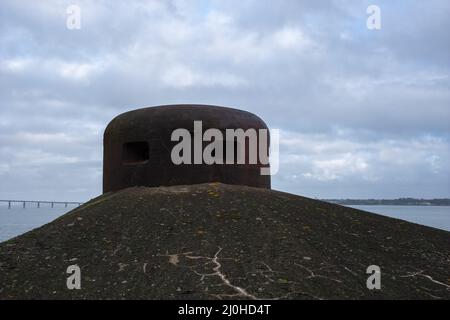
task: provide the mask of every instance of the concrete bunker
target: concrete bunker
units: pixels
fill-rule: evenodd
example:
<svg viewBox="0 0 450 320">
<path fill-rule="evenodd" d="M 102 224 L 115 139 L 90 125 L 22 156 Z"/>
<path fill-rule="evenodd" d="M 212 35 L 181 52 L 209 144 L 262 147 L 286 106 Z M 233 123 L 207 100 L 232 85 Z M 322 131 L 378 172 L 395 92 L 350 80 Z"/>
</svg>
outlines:
<svg viewBox="0 0 450 320">
<path fill-rule="evenodd" d="M 270 175 L 262 175 L 260 169 L 269 167 L 267 163 L 262 163 L 259 158 L 256 163 L 249 163 L 250 139 L 245 140 L 245 146 L 241 146 L 238 140 L 228 141 L 225 133 L 227 129 L 257 130 L 264 129 L 268 131 L 266 124 L 257 116 L 245 111 L 224 107 L 205 105 L 166 105 L 139 109 L 120 114 L 109 123 L 104 133 L 103 186 L 104 193 L 134 186 L 143 186 L 152 187 L 176 185 L 186 185 L 213 182 L 219 182 L 227 184 L 244 185 L 270 189 Z M 195 163 L 194 159 L 188 164 L 175 164 L 172 160 L 171 155 L 172 149 L 179 143 L 171 140 L 174 129 L 186 129 L 192 136 L 196 135 L 194 122 L 201 121 L 203 130 L 216 129 L 223 133 L 223 150 L 230 146 L 234 151 L 234 163 L 217 164 Z M 237 155 L 241 147 L 245 152 L 245 163 L 237 164 Z M 258 149 L 260 138 L 259 133 L 256 139 Z M 210 142 L 201 141 L 203 148 Z M 196 146 L 192 140 L 192 150 Z M 210 154 L 214 155 L 215 150 Z"/>
</svg>

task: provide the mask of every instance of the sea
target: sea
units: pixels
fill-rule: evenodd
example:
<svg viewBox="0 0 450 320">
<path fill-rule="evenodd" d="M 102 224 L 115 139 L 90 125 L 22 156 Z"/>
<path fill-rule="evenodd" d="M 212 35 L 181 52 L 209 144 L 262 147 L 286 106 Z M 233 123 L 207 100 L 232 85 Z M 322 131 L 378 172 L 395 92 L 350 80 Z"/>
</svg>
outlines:
<svg viewBox="0 0 450 320">
<path fill-rule="evenodd" d="M 26 208 L 23 208 L 22 204 L 17 203 L 13 203 L 9 210 L 7 203 L 0 203 L 0 242 L 4 241 L 51 222 L 60 216 L 75 208 L 75 205 L 68 205 L 67 209 L 63 204 L 55 204 L 53 209 L 50 204 L 41 204 L 39 209 L 35 204 L 26 204 Z"/>
<path fill-rule="evenodd" d="M 361 210 L 399 219 L 443 230 L 450 231 L 450 206 L 411 206 L 389 205 L 352 205 L 351 207 Z"/>
<path fill-rule="evenodd" d="M 70 204 L 67 208 L 63 205 L 56 203 L 53 209 L 49 204 L 42 204 L 38 209 L 36 205 L 28 204 L 24 209 L 21 204 L 13 204 L 10 210 L 6 204 L 2 203 L 0 206 L 0 242 L 4 241 L 46 224 L 77 207 Z M 359 205 L 357 206 L 349 206 L 362 210 L 400 219 L 415 223 L 440 229 L 450 231 L 450 206 L 401 206 Z"/>
</svg>

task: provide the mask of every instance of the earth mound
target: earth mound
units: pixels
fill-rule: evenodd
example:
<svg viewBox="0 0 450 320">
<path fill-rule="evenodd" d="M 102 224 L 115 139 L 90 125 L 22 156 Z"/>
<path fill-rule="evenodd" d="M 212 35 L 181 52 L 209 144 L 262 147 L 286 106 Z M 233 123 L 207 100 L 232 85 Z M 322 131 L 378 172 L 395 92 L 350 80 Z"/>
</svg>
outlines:
<svg viewBox="0 0 450 320">
<path fill-rule="evenodd" d="M 0 299 L 265 299 L 450 299 L 450 233 L 403 221 L 285 193 L 264 189 L 212 183 L 195 185 L 151 188 L 135 187 L 99 196 L 48 224 L 0 244 Z M 372 265 L 380 266 L 381 274 L 381 290 L 368 290 L 366 283 L 368 277 L 367 268 Z M 81 289 L 69 290 L 66 285 L 69 265 L 78 265 L 81 271 Z"/>
</svg>

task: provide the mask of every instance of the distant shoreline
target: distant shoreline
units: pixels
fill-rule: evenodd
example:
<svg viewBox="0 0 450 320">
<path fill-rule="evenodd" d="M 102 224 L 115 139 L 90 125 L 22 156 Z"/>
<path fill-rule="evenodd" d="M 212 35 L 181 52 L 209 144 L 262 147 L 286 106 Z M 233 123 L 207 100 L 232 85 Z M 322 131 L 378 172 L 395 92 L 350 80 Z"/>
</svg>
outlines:
<svg viewBox="0 0 450 320">
<path fill-rule="evenodd" d="M 391 206 L 395 205 L 402 206 L 450 206 L 450 199 L 446 198 L 442 199 L 425 199 L 403 198 L 397 199 L 322 199 L 322 201 L 342 205 L 387 205 Z"/>
</svg>

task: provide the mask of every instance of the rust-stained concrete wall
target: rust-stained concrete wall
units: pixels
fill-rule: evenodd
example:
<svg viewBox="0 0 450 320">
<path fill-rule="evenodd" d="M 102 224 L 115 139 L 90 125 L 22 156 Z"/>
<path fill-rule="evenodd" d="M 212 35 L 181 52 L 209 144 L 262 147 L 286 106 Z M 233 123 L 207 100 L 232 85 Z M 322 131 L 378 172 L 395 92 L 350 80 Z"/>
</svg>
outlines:
<svg viewBox="0 0 450 320">
<path fill-rule="evenodd" d="M 149 186 L 149 187 L 190 184 L 196 184 L 208 182 L 220 182 L 228 184 L 243 185 L 265 188 L 270 188 L 270 176 L 260 174 L 261 163 L 249 164 L 246 158 L 246 164 L 187 164 L 175 165 L 171 159 L 171 149 L 179 142 L 171 140 L 171 135 L 174 130 L 180 128 L 188 129 L 193 134 L 194 121 L 202 120 L 203 132 L 210 128 L 216 128 L 225 133 L 225 129 L 241 129 L 246 130 L 250 128 L 259 129 L 267 129 L 266 124 L 256 115 L 240 110 L 216 106 L 200 105 L 167 105 L 140 109 L 124 113 L 113 119 L 106 128 L 104 135 L 103 192 L 114 191 L 133 186 Z M 248 156 L 248 145 L 246 145 L 246 155 Z M 204 146 L 210 142 L 204 142 Z"/>
</svg>

